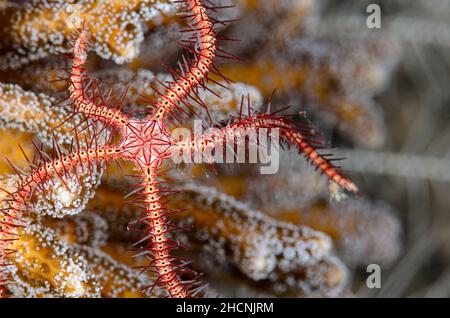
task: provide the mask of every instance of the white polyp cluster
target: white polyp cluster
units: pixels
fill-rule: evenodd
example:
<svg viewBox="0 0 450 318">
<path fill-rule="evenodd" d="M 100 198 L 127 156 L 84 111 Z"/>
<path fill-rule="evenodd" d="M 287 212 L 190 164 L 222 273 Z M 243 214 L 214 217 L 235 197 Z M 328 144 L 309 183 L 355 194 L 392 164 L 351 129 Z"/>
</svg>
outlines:
<svg viewBox="0 0 450 318">
<path fill-rule="evenodd" d="M 78 253 L 88 260 L 92 269 L 100 283 L 104 288 L 103 296 L 115 298 L 124 297 L 124 293 L 128 291 L 130 293 L 137 293 L 141 292 L 149 297 L 166 297 L 167 293 L 159 288 L 155 288 L 151 293 L 149 289 L 142 291 L 146 286 L 151 286 L 154 282 L 146 275 L 140 275 L 129 267 L 118 262 L 106 254 L 99 250 L 84 246 L 75 244 L 73 247 Z"/>
<path fill-rule="evenodd" d="M 35 133 L 38 139 L 46 145 L 51 147 L 55 138 L 59 144 L 69 145 L 73 138 L 71 131 L 81 120 L 81 116 L 74 116 L 71 121 L 66 121 L 64 125 L 60 127 L 60 124 L 66 119 L 69 114 L 69 110 L 59 107 L 50 107 L 56 103 L 56 99 L 45 94 L 37 94 L 23 89 L 18 85 L 0 83 L 0 128 L 10 128 L 25 132 Z"/>
<path fill-rule="evenodd" d="M 56 222 L 52 222 L 52 219 L 48 218 L 47 222 L 51 222 L 52 228 L 58 236 L 64 240 L 74 239 L 76 243 L 86 245 L 95 248 L 99 248 L 105 244 L 109 236 L 108 231 L 109 229 L 108 224 L 102 217 L 88 211 L 78 215 L 66 217 L 63 219 Z M 74 235 L 74 237 L 70 237 L 70 235 Z"/>
<path fill-rule="evenodd" d="M 45 117 L 46 112 L 52 103 L 52 99 L 43 94 L 37 95 L 34 93 L 23 90 L 19 85 L 13 84 L 8 84 L 0 83 L 0 127 L 18 129 L 22 131 L 33 131 L 37 130 L 37 123 Z"/>
<path fill-rule="evenodd" d="M 55 231 L 37 224 L 30 225 L 21 233 L 21 237 L 15 247 L 17 251 L 11 259 L 12 266 L 7 267 L 15 283 L 7 287 L 15 297 L 122 297 L 131 296 L 166 297 L 167 293 L 159 288 L 143 290 L 146 286 L 150 286 L 155 282 L 148 276 L 139 274 L 129 267 L 118 262 L 98 249 L 105 243 L 90 241 L 90 246 L 76 244 L 87 242 L 77 235 L 80 233 L 79 225 L 83 226 L 82 232 L 91 232 L 86 236 L 95 236 L 93 226 L 98 226 L 97 222 L 102 218 L 98 216 L 86 214 L 76 218 L 75 232 L 77 243 L 69 244 L 65 241 L 65 233 L 59 223 Z M 91 224 L 86 226 L 83 221 L 87 221 Z"/>
<path fill-rule="evenodd" d="M 57 176 L 43 185 L 45 189 L 45 195 L 42 195 L 41 190 L 37 187 L 38 193 L 35 197 L 36 202 L 33 211 L 38 214 L 61 218 L 67 215 L 74 215 L 79 213 L 84 210 L 88 201 L 94 196 L 96 187 L 98 186 L 101 178 L 102 170 L 99 171 L 96 165 L 93 165 L 91 171 L 86 168 L 77 167 L 77 172 L 80 182 L 78 180 L 74 171 L 71 171 L 70 177 L 62 176 Z"/>
<path fill-rule="evenodd" d="M 67 297 L 100 297 L 100 287 L 85 258 L 78 254 L 66 243 L 60 240 L 55 236 L 54 232 L 37 224 L 33 224 L 24 229 L 20 241 L 20 245 L 16 247 L 17 252 L 12 255 L 12 265 L 8 267 L 15 282 L 8 287 L 13 294 L 18 297 L 60 296 Z"/>
<path fill-rule="evenodd" d="M 144 40 L 144 34 L 149 28 L 153 28 L 163 23 L 165 18 L 174 16 L 179 6 L 167 0 L 142 0 L 122 1 L 96 0 L 73 0 L 69 1 L 59 0 L 54 1 L 44 0 L 35 0 L 24 3 L 4 17 L 8 21 L 4 30 L 7 37 L 4 41 L 4 47 L 0 46 L 0 48 L 8 50 L 0 59 L 0 69 L 7 69 L 16 68 L 26 63 L 43 58 L 49 55 L 71 50 L 70 41 L 72 33 L 75 29 L 80 27 L 79 22 L 83 21 L 89 30 L 93 31 L 92 47 L 102 58 L 112 59 L 117 63 L 128 62 L 139 54 L 139 44 Z"/>
<path fill-rule="evenodd" d="M 294 276 L 287 279 L 287 285 L 297 285 L 304 295 L 308 297 L 327 297 L 332 298 L 341 296 L 346 284 L 342 282 L 347 282 L 349 275 L 348 271 L 345 266 L 337 257 L 331 255 L 326 257 L 315 265 L 310 267 L 306 267 L 303 274 L 306 279 L 295 282 Z M 282 292 L 287 288 L 280 284 L 275 284 L 274 288 L 275 288 Z"/>
<path fill-rule="evenodd" d="M 304 226 L 295 226 L 291 224 L 280 222 L 252 209 L 228 196 L 219 193 L 214 189 L 190 183 L 180 187 L 181 193 L 186 193 L 189 199 L 195 201 L 196 206 L 211 213 L 209 207 L 213 207 L 214 211 L 217 215 L 211 217 L 216 222 L 212 225 L 206 226 L 199 223 L 194 216 L 185 222 L 194 226 L 196 233 L 192 235 L 208 249 L 223 259 L 227 259 L 249 277 L 255 281 L 264 280 L 286 284 L 287 276 L 292 275 L 299 283 L 302 279 L 301 275 L 307 267 L 314 266 L 331 253 L 331 240 L 325 235 Z M 235 233 L 235 234 L 223 237 L 223 233 Z M 339 283 L 344 285 L 344 280 Z"/>
<path fill-rule="evenodd" d="M 64 187 L 64 188 L 60 186 L 56 189 L 56 201 L 60 202 L 61 205 L 65 208 L 69 207 L 73 202 L 76 198 L 74 193 Z"/>
<path fill-rule="evenodd" d="M 328 188 L 330 196 L 330 200 L 334 201 L 339 202 L 346 199 L 347 197 L 347 195 L 339 184 L 333 181 L 329 181 Z"/>
</svg>

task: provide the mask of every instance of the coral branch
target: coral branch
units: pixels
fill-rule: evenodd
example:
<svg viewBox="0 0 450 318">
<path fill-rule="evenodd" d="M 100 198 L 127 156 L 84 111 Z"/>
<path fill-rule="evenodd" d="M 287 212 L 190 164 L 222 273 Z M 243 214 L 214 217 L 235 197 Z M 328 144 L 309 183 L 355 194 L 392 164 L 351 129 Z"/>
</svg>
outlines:
<svg viewBox="0 0 450 318">
<path fill-rule="evenodd" d="M 16 68 L 26 63 L 60 52 L 69 52 L 71 35 L 80 21 L 85 21 L 86 26 L 93 35 L 93 47 L 96 53 L 103 58 L 111 59 L 120 64 L 130 61 L 139 54 L 140 45 L 144 38 L 145 31 L 151 30 L 174 19 L 177 7 L 170 4 L 170 0 L 135 0 L 121 1 L 99 0 L 76 0 L 72 1 L 56 0 L 34 0 L 32 1 L 20 1 L 19 5 L 0 10 L 0 69 Z"/>
<path fill-rule="evenodd" d="M 45 94 L 36 94 L 30 91 L 26 91 L 19 86 L 14 84 L 6 84 L 0 83 L 0 128 L 15 128 L 21 131 L 35 133 L 40 140 L 48 146 L 51 146 L 54 138 L 61 144 L 69 145 L 73 138 L 72 130 L 75 126 L 80 124 L 80 118 L 74 116 L 72 121 L 66 121 L 63 126 L 61 124 L 68 113 L 65 109 L 50 107 L 56 103 L 56 99 Z"/>
<path fill-rule="evenodd" d="M 164 290 L 156 289 L 151 290 L 144 288 L 148 285 L 156 278 L 153 277 L 149 278 L 134 271 L 129 267 L 115 260 L 107 254 L 89 247 L 75 244 L 72 247 L 82 256 L 87 260 L 91 269 L 101 284 L 102 288 L 100 293 L 102 297 L 117 297 L 122 298 L 131 297 L 135 298 L 152 297 L 163 297 L 168 294 Z"/>
<path fill-rule="evenodd" d="M 346 268 L 340 261 L 334 261 L 331 271 L 321 271 L 317 268 L 329 263 L 331 244 L 329 237 L 302 225 L 295 225 L 278 221 L 251 207 L 211 188 L 195 183 L 188 183 L 177 188 L 180 192 L 171 199 L 167 206 L 174 210 L 183 209 L 178 213 L 172 214 L 172 218 L 178 226 L 187 226 L 193 230 L 180 233 L 181 242 L 188 245 L 188 256 L 194 259 L 192 266 L 210 276 L 216 274 L 222 264 L 226 269 L 231 264 L 260 287 L 265 287 L 276 295 L 311 295 L 309 287 L 313 286 L 323 296 L 337 295 L 346 283 Z M 118 184 L 103 184 L 90 204 L 90 209 L 105 219 L 112 230 L 110 240 L 114 242 L 127 242 L 135 238 L 124 231 L 130 218 L 136 218 L 140 213 L 139 209 L 130 206 L 117 197 L 126 192 L 130 185 L 124 181 Z M 206 253 L 206 258 L 197 256 Z"/>
<path fill-rule="evenodd" d="M 78 253 L 66 243 L 58 239 L 56 235 L 50 230 L 36 224 L 34 224 L 18 231 L 21 238 L 11 243 L 11 248 L 17 251 L 10 258 L 12 264 L 8 266 L 15 283 L 8 286 L 11 292 L 22 297 L 49 297 L 59 295 L 65 297 L 100 297 L 100 285 L 96 277 L 92 272 L 86 259 Z"/>
<path fill-rule="evenodd" d="M 389 206 L 379 203 L 375 204 L 364 200 L 349 199 L 336 204 L 328 205 L 320 201 L 304 209 L 299 208 L 288 211 L 284 211 L 282 207 L 273 212 L 277 218 L 295 224 L 308 226 L 314 229 L 328 234 L 334 240 L 337 251 L 346 264 L 352 266 L 374 264 L 387 265 L 397 258 L 401 250 L 400 238 L 401 234 L 400 225 Z"/>
<path fill-rule="evenodd" d="M 127 266 L 118 262 L 108 255 L 90 247 L 66 242 L 58 237 L 57 233 L 38 224 L 34 224 L 25 229 L 21 230 L 21 238 L 12 244 L 16 252 L 11 256 L 11 269 L 15 284 L 9 287 L 10 291 L 17 297 L 123 297 L 163 297 L 165 293 L 156 289 L 151 293 L 142 289 L 152 280 L 144 276 L 140 277 Z"/>
<path fill-rule="evenodd" d="M 26 214 L 33 206 L 32 198 L 38 194 L 45 196 L 46 190 L 44 186 L 49 182 L 54 183 L 58 180 L 67 187 L 64 179 L 69 173 L 69 171 L 75 170 L 80 166 L 91 170 L 94 162 L 100 163 L 100 161 L 116 158 L 120 154 L 121 150 L 117 148 L 106 148 L 88 149 L 81 149 L 71 154 L 63 156 L 57 159 L 46 161 L 38 165 L 30 171 L 27 175 L 23 175 L 18 171 L 18 183 L 15 190 L 9 192 L 8 198 L 4 201 L 5 205 L 1 211 L 0 218 L 0 279 L 1 293 L 5 292 L 5 287 L 8 282 L 6 267 L 8 258 L 15 251 L 10 244 L 18 239 L 18 229 L 26 226 Z"/>
<path fill-rule="evenodd" d="M 283 273 L 295 271 L 302 267 L 315 264 L 325 255 L 329 254 L 331 247 L 331 241 L 327 236 L 306 227 L 298 227 L 272 219 L 225 195 L 219 193 L 212 188 L 204 187 L 197 184 L 186 184 L 181 187 L 182 191 L 179 201 L 174 201 L 174 208 L 189 207 L 191 211 L 185 212 L 192 217 L 184 218 L 183 222 L 190 223 L 197 229 L 196 233 L 209 234 L 205 235 L 192 235 L 210 246 L 216 245 L 216 252 L 220 252 L 232 254 L 227 256 L 244 273 L 256 281 L 270 278 L 274 273 L 278 278 Z M 181 213 L 174 215 L 183 217 Z"/>
</svg>

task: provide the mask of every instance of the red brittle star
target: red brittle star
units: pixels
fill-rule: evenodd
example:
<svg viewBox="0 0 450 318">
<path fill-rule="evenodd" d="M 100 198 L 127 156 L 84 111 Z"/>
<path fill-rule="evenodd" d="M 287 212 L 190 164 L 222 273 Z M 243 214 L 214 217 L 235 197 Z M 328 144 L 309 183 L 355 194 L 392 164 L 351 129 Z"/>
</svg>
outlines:
<svg viewBox="0 0 450 318">
<path fill-rule="evenodd" d="M 7 272 L 8 255 L 14 252 L 8 244 L 18 238 L 17 228 L 27 226 L 23 221 L 24 211 L 30 208 L 32 195 L 41 189 L 42 185 L 56 178 L 61 180 L 79 167 L 83 167 L 119 159 L 132 161 L 139 171 L 141 193 L 146 209 L 141 221 L 146 227 L 144 241 L 147 241 L 146 251 L 151 255 L 152 261 L 146 268 L 153 268 L 159 275 L 154 285 L 164 286 L 171 297 L 190 297 L 194 284 L 190 281 L 183 281 L 180 274 L 184 265 L 169 252 L 179 245 L 167 236 L 173 229 L 167 219 L 169 214 L 173 212 L 164 207 L 164 200 L 170 192 L 159 181 L 161 164 L 176 152 L 187 150 L 194 154 L 207 151 L 227 139 L 230 131 L 237 129 L 278 129 L 283 140 L 297 147 L 312 164 L 323 172 L 334 183 L 351 192 L 357 192 L 356 186 L 339 172 L 329 159 L 317 152 L 315 147 L 301 127 L 284 116 L 273 114 L 256 114 L 232 119 L 231 123 L 217 131 L 194 138 L 190 141 L 173 139 L 169 131 L 167 121 L 177 112 L 197 87 L 203 87 L 214 64 L 217 51 L 217 39 L 214 27 L 216 22 L 207 16 L 207 7 L 199 0 L 180 0 L 186 9 L 186 15 L 193 35 L 190 40 L 195 46 L 194 52 L 195 56 L 187 70 L 173 78 L 173 82 L 166 83 L 166 91 L 155 104 L 156 108 L 153 113 L 144 119 L 138 119 L 125 114 L 118 109 L 109 107 L 105 102 L 100 104 L 88 96 L 84 82 L 86 71 L 83 67 L 87 59 L 88 34 L 86 30 L 82 29 L 75 43 L 72 68 L 69 83 L 70 98 L 73 102 L 74 112 L 81 114 L 95 123 L 102 123 L 120 135 L 120 141 L 115 144 L 89 146 L 35 165 L 26 176 L 20 176 L 20 181 L 15 192 L 9 194 L 6 208 L 2 210 L 3 218 L 0 224 L 0 293 L 9 282 Z"/>
</svg>

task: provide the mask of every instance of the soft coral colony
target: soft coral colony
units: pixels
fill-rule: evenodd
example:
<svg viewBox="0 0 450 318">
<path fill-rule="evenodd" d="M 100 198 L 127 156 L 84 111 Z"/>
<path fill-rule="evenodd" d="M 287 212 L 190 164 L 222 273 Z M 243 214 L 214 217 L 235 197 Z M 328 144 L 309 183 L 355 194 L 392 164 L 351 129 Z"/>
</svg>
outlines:
<svg viewBox="0 0 450 318">
<path fill-rule="evenodd" d="M 281 222 L 240 202 L 230 194 L 221 193 L 209 186 L 183 181 L 172 174 L 170 159 L 174 152 L 204 153 L 231 137 L 230 131 L 279 129 L 282 143 L 297 148 L 312 165 L 323 173 L 334 189 L 357 193 L 357 187 L 333 165 L 332 159 L 316 150 L 321 146 L 307 120 L 300 114 L 290 116 L 267 112 L 243 111 L 239 92 L 247 91 L 249 100 L 258 102 L 262 99 L 251 87 L 229 82 L 217 68 L 216 63 L 236 59 L 220 45 L 229 39 L 218 34 L 230 21 L 219 19 L 219 12 L 230 8 L 199 0 L 110 2 L 93 0 L 64 2 L 30 1 L 20 5 L 6 5 L 3 31 L 6 39 L 1 48 L 3 69 L 14 69 L 59 51 L 72 51 L 65 77 L 67 96 L 57 101 L 59 82 L 42 84 L 37 70 L 27 80 L 15 74 L 18 84 L 0 84 L 0 110 L 3 127 L 37 135 L 43 144 L 29 149 L 20 148 L 30 167 L 21 167 L 11 164 L 13 174 L 1 179 L 3 192 L 0 239 L 0 283 L 3 296 L 116 297 L 161 296 L 184 297 L 205 295 L 205 285 L 189 260 L 177 250 L 182 245 L 186 246 L 186 254 L 195 259 L 196 254 L 213 249 L 220 254 L 219 261 L 232 264 L 252 281 L 269 283 L 274 294 L 285 295 L 289 289 L 298 290 L 298 295 L 338 296 L 346 283 L 346 267 L 333 255 L 331 239 L 326 235 L 294 222 Z M 104 83 L 100 84 L 87 74 L 88 50 L 91 46 L 99 56 L 121 63 L 136 58 L 145 32 L 176 17 L 183 20 L 182 44 L 187 52 L 169 76 L 139 76 L 124 68 L 96 72 Z M 207 122 L 219 129 L 188 140 L 173 139 L 170 130 L 182 126 L 183 118 L 206 115 Z M 240 111 L 225 121 L 212 119 L 207 108 L 212 104 L 221 104 L 222 108 Z M 153 95 L 138 107 L 145 115 L 137 117 L 122 105 L 139 100 L 128 93 Z M 102 90 L 125 81 L 130 90 L 117 98 Z M 328 208 L 324 208 L 324 220 L 344 236 L 351 231 L 326 214 Z M 120 198 L 131 186 L 136 188 L 128 195 L 134 198 L 133 205 L 125 204 Z M 128 258 L 122 244 L 138 239 L 132 246 L 134 259 Z M 107 165 L 111 162 L 132 173 L 125 177 Z M 74 28 L 66 22 L 69 17 L 81 24 L 71 45 Z M 355 213 L 347 216 L 354 225 L 366 221 Z M 54 22 L 40 33 L 41 20 Z M 219 100 L 216 95 L 234 92 L 225 100 Z M 36 158 L 29 160 L 27 153 L 34 153 Z M 102 176 L 104 169 L 112 175 Z M 235 181 L 243 176 L 231 176 Z M 372 208 L 364 205 L 361 210 Z"/>
</svg>

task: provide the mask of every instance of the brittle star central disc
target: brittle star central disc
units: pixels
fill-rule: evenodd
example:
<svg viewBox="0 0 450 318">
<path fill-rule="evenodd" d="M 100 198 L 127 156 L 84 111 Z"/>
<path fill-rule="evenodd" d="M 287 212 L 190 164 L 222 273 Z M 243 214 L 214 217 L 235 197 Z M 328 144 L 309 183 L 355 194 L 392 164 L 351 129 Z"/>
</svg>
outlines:
<svg viewBox="0 0 450 318">
<path fill-rule="evenodd" d="M 130 120 L 130 122 L 122 128 L 122 139 L 120 145 L 123 148 L 125 157 L 131 160 L 143 160 L 142 164 L 148 164 L 152 162 L 156 159 L 161 159 L 170 156 L 171 136 L 163 122 L 155 120 L 149 121 L 136 120 Z"/>
</svg>

